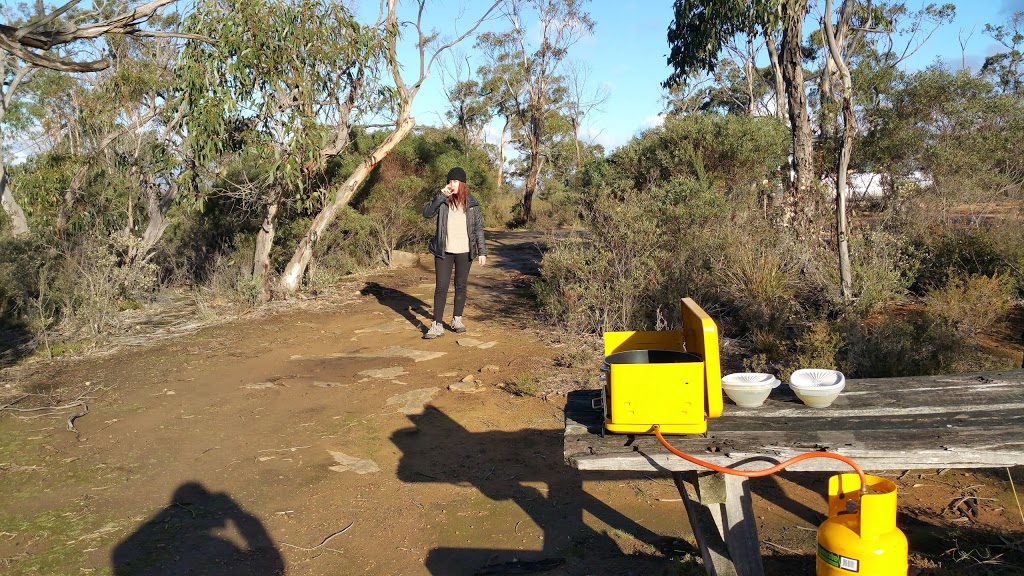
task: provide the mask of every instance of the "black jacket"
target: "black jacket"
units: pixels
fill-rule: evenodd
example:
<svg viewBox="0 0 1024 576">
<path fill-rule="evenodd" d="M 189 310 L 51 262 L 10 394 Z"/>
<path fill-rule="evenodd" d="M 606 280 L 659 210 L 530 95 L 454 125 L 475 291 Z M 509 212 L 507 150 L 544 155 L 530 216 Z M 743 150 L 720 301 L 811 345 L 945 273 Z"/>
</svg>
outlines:
<svg viewBox="0 0 1024 576">
<path fill-rule="evenodd" d="M 423 215 L 426 219 L 437 215 L 436 231 L 428 246 L 429 251 L 436 256 L 444 257 L 447 234 L 448 204 L 445 195 L 439 192 L 424 208 Z M 487 254 L 485 243 L 482 212 L 479 202 L 470 192 L 467 203 L 467 225 L 471 259 Z"/>
</svg>

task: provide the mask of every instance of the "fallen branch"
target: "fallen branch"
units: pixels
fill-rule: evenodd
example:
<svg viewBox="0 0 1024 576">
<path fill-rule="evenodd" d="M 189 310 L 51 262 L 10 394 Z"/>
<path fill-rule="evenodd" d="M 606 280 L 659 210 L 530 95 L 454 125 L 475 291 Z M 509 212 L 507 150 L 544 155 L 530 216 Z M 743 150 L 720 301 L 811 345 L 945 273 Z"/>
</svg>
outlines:
<svg viewBox="0 0 1024 576">
<path fill-rule="evenodd" d="M 792 554 L 801 555 L 804 553 L 802 552 L 785 547 L 767 540 L 763 542 L 768 545 L 778 549 Z"/>
<path fill-rule="evenodd" d="M 60 406 L 49 406 L 33 408 L 6 408 L 13 412 L 33 412 L 46 410 L 53 411 L 67 410 L 82 405 L 82 401 L 76 401 L 72 403 Z"/>
<path fill-rule="evenodd" d="M 24 395 L 9 403 L 1 407 L 0 406 L 0 411 L 2 411 L 18 403 L 22 400 L 31 395 L 29 394 L 24 394 Z"/>
<path fill-rule="evenodd" d="M 84 401 L 79 403 L 84 409 L 83 411 L 72 414 L 67 420 L 67 429 L 75 433 L 76 439 L 80 439 L 80 433 L 78 429 L 74 425 L 75 420 L 89 413 L 89 407 Z"/>
<path fill-rule="evenodd" d="M 317 551 L 324 547 L 326 543 L 335 537 L 344 533 L 350 529 L 355 524 L 352 522 L 343 529 L 332 534 L 323 539 L 321 543 L 314 547 L 308 548 L 297 546 L 282 542 L 282 546 L 286 546 L 307 552 Z M 322 554 L 322 551 L 314 557 L 315 558 Z M 333 549 L 328 548 L 328 550 L 337 551 Z"/>
<path fill-rule="evenodd" d="M 287 448 L 277 449 L 270 449 L 260 450 L 256 453 L 273 452 L 292 452 L 296 451 L 300 449 L 310 448 L 312 446 L 306 445 L 308 446 L 299 446 Z"/>
</svg>

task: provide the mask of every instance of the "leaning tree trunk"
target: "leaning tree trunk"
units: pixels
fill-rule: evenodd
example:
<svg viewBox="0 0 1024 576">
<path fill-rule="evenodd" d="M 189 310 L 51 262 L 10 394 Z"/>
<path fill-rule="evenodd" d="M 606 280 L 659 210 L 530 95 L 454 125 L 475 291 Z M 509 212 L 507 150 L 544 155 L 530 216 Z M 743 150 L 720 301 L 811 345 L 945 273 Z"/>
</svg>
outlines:
<svg viewBox="0 0 1024 576">
<path fill-rule="evenodd" d="M 373 168 L 392 152 L 395 147 L 409 134 L 415 124 L 414 119 L 406 114 L 398 123 L 395 130 L 362 162 L 340 187 L 334 201 L 323 208 L 314 219 L 306 233 L 300 241 L 293 256 L 285 269 L 280 285 L 283 290 L 294 294 L 300 287 L 302 278 L 308 266 L 313 253 L 313 249 L 317 241 L 336 218 L 339 210 L 346 205 L 371 172 Z"/>
<path fill-rule="evenodd" d="M 798 215 L 807 208 L 803 205 L 808 199 L 808 192 L 812 185 L 814 171 L 812 137 L 809 115 L 807 109 L 802 62 L 802 22 L 807 9 L 806 0 L 788 0 L 783 4 L 784 24 L 780 60 L 789 105 L 788 108 L 791 132 L 793 137 L 793 167 L 795 178 L 784 207 L 783 226 L 799 226 Z"/>
<path fill-rule="evenodd" d="M 152 185 L 147 186 L 147 208 L 148 220 L 146 229 L 143 234 L 137 247 L 134 252 L 129 254 L 129 263 L 135 266 L 147 263 L 154 254 L 153 250 L 167 228 L 169 223 L 166 217 L 177 196 L 177 187 L 172 184 L 167 190 L 162 190 L 156 186 Z"/>
<path fill-rule="evenodd" d="M 11 192 L 9 184 L 9 179 L 2 161 L 0 161 L 0 202 L 11 223 L 13 236 L 19 236 L 28 233 L 29 229 L 27 219 L 24 212 L 19 205 Z"/>
</svg>

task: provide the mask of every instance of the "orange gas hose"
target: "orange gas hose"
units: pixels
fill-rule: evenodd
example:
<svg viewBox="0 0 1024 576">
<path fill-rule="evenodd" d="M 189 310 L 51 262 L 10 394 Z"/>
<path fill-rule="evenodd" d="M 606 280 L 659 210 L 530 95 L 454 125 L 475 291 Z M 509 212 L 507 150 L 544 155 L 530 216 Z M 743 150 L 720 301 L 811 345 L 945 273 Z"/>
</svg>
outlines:
<svg viewBox="0 0 1024 576">
<path fill-rule="evenodd" d="M 690 462 L 717 472 L 752 478 L 767 476 L 775 473 L 794 463 L 811 458 L 829 458 L 841 461 L 851 466 L 859 476 L 862 491 L 867 489 L 865 474 L 857 463 L 849 457 L 827 452 L 810 452 L 798 455 L 769 468 L 754 471 L 732 469 L 701 460 L 677 449 L 670 445 L 661 434 L 659 425 L 653 425 L 653 432 L 663 446 L 672 453 Z"/>
</svg>

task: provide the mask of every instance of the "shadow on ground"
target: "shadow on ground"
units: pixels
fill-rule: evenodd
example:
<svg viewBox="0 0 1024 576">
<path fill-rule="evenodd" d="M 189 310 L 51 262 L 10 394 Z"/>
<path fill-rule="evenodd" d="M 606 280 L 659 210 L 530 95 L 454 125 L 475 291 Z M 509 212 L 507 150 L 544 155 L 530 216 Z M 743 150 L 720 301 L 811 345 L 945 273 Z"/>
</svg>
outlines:
<svg viewBox="0 0 1024 576">
<path fill-rule="evenodd" d="M 190 482 L 181 485 L 174 493 L 169 504 L 114 548 L 111 559 L 114 576 L 170 576 L 185 575 L 222 576 L 262 575 L 271 576 L 285 573 L 283 558 L 261 522 L 226 494 L 209 492 L 201 483 Z M 242 547 L 216 533 L 232 526 L 246 544 Z"/>
<path fill-rule="evenodd" d="M 21 327 L 17 327 L 0 330 L 0 369 L 9 367 L 15 365 L 22 359 L 32 354 L 35 350 L 33 334 L 27 328 Z"/>
<path fill-rule="evenodd" d="M 532 276 L 540 276 L 540 263 L 544 253 L 548 247 L 547 241 L 540 233 L 531 239 L 524 240 L 521 233 L 515 233 L 507 231 L 487 231 L 487 237 L 490 254 L 488 263 L 498 269 L 510 271 L 520 274 Z"/>
<path fill-rule="evenodd" d="M 426 303 L 416 297 L 397 289 L 386 287 L 376 282 L 369 282 L 358 292 L 364 296 L 373 295 L 381 305 L 388 307 L 407 320 L 415 327 L 423 331 L 427 330 L 432 319 L 432 314 L 428 312 L 429 308 Z"/>
<path fill-rule="evenodd" d="M 427 482 L 471 485 L 492 501 L 512 500 L 544 531 L 542 550 L 467 548 L 435 548 L 428 553 L 426 565 L 432 575 L 485 575 L 551 573 L 625 576 L 659 574 L 671 569 L 698 556 L 694 548 L 684 540 L 657 535 L 583 490 L 584 475 L 562 463 L 562 431 L 527 429 L 511 432 L 471 432 L 436 407 L 428 406 L 423 414 L 410 416 L 413 426 L 396 431 L 391 438 L 402 453 L 398 469 L 399 479 L 405 482 Z M 609 532 L 616 532 L 630 536 L 644 545 L 645 550 L 625 553 Z M 611 529 L 602 533 L 584 523 L 584 512 Z M 600 479 L 627 479 L 627 475 L 601 474 Z M 530 484 L 546 485 L 546 493 Z"/>
</svg>

